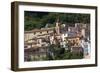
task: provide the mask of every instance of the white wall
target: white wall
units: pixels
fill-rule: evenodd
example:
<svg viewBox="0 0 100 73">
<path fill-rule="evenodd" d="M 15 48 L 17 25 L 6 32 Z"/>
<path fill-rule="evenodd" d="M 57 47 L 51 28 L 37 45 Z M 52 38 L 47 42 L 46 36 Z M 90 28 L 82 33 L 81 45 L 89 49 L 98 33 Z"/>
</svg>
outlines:
<svg viewBox="0 0 100 73">
<path fill-rule="evenodd" d="M 11 59 L 10 61 L 11 57 L 10 56 L 11 52 L 11 48 L 10 44 L 11 46 L 11 40 L 10 42 L 11 38 L 10 39 L 11 35 L 10 37 L 11 33 L 11 10 L 10 12 L 11 6 L 11 2 L 15 0 L 0 0 L 0 73 L 14 73 L 14 72 L 10 70 L 10 63 Z M 59 73 L 63 72 L 61 73 L 67 73 L 65 72 L 70 73 L 88 73 L 86 72 L 91 73 L 99 73 L 100 71 L 100 63 L 99 61 L 99 65 L 98 67 L 94 67 L 78 68 L 62 69 L 48 70 L 44 70 L 34 71 L 34 73 L 42 73 L 40 72 L 47 73 L 55 73 L 59 72 Z M 100 13 L 100 4 L 99 6 L 100 0 L 20 0 L 23 1 L 27 1 L 38 2 L 53 3 L 69 4 L 76 4 L 81 5 L 79 4 L 84 5 L 91 5 L 95 6 L 98 5 L 99 7 L 98 13 Z M 33 71 L 27 71 L 25 72 L 21 72 L 24 73 L 33 73 Z M 98 53 L 99 51 L 100 52 L 100 46 L 98 46 Z M 100 28 L 100 25 L 98 25 L 98 31 L 100 31 L 99 26 Z M 98 19 L 100 19 L 100 14 L 98 14 Z M 100 37 L 100 35 L 98 32 L 98 37 Z M 99 40 L 98 44 L 100 42 L 100 38 L 97 40 Z M 100 21 L 97 23 L 100 24 Z M 100 61 L 100 58 L 97 60 Z M 100 53 L 98 54 L 98 55 L 99 57 Z"/>
</svg>

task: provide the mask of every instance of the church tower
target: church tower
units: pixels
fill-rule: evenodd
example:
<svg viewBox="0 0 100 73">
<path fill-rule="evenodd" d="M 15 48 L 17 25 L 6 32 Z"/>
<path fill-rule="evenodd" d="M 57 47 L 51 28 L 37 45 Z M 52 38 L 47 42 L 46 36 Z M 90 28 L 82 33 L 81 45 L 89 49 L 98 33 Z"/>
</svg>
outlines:
<svg viewBox="0 0 100 73">
<path fill-rule="evenodd" d="M 59 17 L 56 22 L 56 26 L 55 29 L 57 34 L 60 34 L 60 28 L 59 24 L 60 26 Z"/>
</svg>

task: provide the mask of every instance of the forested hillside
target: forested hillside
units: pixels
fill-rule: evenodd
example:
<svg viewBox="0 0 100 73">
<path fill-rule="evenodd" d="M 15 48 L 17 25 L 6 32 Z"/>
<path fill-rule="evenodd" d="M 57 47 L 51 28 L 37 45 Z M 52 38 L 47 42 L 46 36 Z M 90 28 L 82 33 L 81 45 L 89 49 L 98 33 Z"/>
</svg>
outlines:
<svg viewBox="0 0 100 73">
<path fill-rule="evenodd" d="M 24 14 L 24 20 L 25 26 L 24 27 L 25 31 L 28 30 L 26 31 L 34 29 L 38 29 L 46 27 L 54 27 L 55 25 L 55 21 L 56 23 L 57 18 L 59 18 L 60 22 L 65 24 L 68 23 L 90 23 L 90 14 L 86 14 L 72 13 L 58 13 L 54 12 L 56 13 L 52 12 L 37 12 L 29 11 L 25 11 Z M 49 24 L 48 25 L 48 26 L 45 25 Z"/>
</svg>

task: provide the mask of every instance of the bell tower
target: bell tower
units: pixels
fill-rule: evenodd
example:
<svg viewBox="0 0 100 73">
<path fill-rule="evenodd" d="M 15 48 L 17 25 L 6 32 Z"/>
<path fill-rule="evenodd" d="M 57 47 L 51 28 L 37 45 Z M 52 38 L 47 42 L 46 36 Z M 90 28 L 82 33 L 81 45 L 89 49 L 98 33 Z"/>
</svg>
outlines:
<svg viewBox="0 0 100 73">
<path fill-rule="evenodd" d="M 56 25 L 55 29 L 57 34 L 60 34 L 60 28 L 59 24 L 60 26 L 59 18 L 57 18 Z"/>
</svg>

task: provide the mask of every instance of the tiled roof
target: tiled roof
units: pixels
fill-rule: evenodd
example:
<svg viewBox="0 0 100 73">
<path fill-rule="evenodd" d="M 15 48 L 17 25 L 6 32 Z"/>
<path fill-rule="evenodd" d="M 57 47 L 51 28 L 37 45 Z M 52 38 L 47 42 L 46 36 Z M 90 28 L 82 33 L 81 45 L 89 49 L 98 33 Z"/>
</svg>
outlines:
<svg viewBox="0 0 100 73">
<path fill-rule="evenodd" d="M 54 29 L 54 27 L 52 28 L 48 28 L 38 29 L 34 29 L 30 31 L 26 31 L 23 33 L 29 33 L 38 32 L 45 31 L 49 31 Z"/>
</svg>

